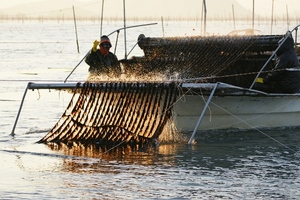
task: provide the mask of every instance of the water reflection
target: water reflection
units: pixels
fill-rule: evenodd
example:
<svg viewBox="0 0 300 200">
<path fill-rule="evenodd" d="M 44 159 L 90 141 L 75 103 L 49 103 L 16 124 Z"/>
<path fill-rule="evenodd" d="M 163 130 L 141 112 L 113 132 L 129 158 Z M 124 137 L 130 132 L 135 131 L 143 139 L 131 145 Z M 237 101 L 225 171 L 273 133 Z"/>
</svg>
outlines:
<svg viewBox="0 0 300 200">
<path fill-rule="evenodd" d="M 205 133 L 200 132 L 196 137 L 197 143 L 189 146 L 186 141 L 167 143 L 161 143 L 157 148 L 151 147 L 137 150 L 136 148 L 125 146 L 111 149 L 107 147 L 101 147 L 93 145 L 53 143 L 46 144 L 31 144 L 26 148 L 22 147 L 11 153 L 15 154 L 15 168 L 8 170 L 24 178 L 17 185 L 30 185 L 32 179 L 36 182 L 51 182 L 46 186 L 42 187 L 42 191 L 48 191 L 49 187 L 57 191 L 59 195 L 71 198 L 73 194 L 83 198 L 87 191 L 93 197 L 98 196 L 110 198 L 117 198 L 128 197 L 128 199 L 139 199 L 143 194 L 146 199 L 159 197 L 168 198 L 185 197 L 189 199 L 194 195 L 195 199 L 214 197 L 229 199 L 248 197 L 261 198 L 265 197 L 286 198 L 292 197 L 299 186 L 299 158 L 296 153 L 288 152 L 286 148 L 258 133 L 253 132 Z M 289 131 L 267 132 L 275 139 L 284 143 L 290 147 L 294 146 L 297 153 L 300 148 L 293 145 L 299 144 L 300 136 L 297 130 Z M 44 192 L 42 197 L 47 198 L 48 193 Z M 9 154 L 4 154 L 4 162 Z M 283 188 L 289 190 L 280 190 L 276 188 Z M 83 187 L 85 194 L 81 193 Z M 11 182 L 16 181 L 12 178 Z"/>
<path fill-rule="evenodd" d="M 254 152 L 259 155 L 263 155 L 266 153 L 270 153 L 270 150 L 278 151 L 279 154 L 290 154 L 298 152 L 298 141 L 300 141 L 300 136 L 298 133 L 300 130 L 294 130 L 276 131 L 265 131 L 266 136 L 258 132 L 249 131 L 239 132 L 232 131 L 228 132 L 213 132 L 199 133 L 196 136 L 196 141 L 194 145 L 188 145 L 187 143 L 190 133 L 186 133 L 185 136 L 181 135 L 181 140 L 175 140 L 171 142 L 164 142 L 156 146 L 153 144 L 143 147 L 126 145 L 128 146 L 100 146 L 92 144 L 72 143 L 48 143 L 47 146 L 52 150 L 65 155 L 81 157 L 95 158 L 107 161 L 122 161 L 130 163 L 136 163 L 137 160 L 142 160 L 149 164 L 153 164 L 153 158 L 159 155 L 165 156 L 168 155 L 178 156 L 181 154 L 187 156 L 191 156 L 195 154 L 199 157 L 212 157 L 218 159 L 224 158 L 224 155 L 231 155 L 234 157 L 238 157 L 242 155 L 248 155 Z"/>
<path fill-rule="evenodd" d="M 76 172 L 75 168 L 82 168 L 91 167 L 93 168 L 109 164 L 142 165 L 140 166 L 156 165 L 163 164 L 174 165 L 174 155 L 176 155 L 180 146 L 180 145 L 175 143 L 171 144 L 162 144 L 156 147 L 151 146 L 140 149 L 130 146 L 110 147 L 100 146 L 89 144 L 84 144 L 74 143 L 70 144 L 60 143 L 50 143 L 46 145 L 52 150 L 58 152 L 58 154 L 61 154 L 75 158 L 76 159 L 64 159 L 64 163 L 70 171 L 70 167 Z M 84 159 L 86 158 L 94 158 L 92 159 Z M 108 170 L 111 172 L 111 169 Z"/>
</svg>

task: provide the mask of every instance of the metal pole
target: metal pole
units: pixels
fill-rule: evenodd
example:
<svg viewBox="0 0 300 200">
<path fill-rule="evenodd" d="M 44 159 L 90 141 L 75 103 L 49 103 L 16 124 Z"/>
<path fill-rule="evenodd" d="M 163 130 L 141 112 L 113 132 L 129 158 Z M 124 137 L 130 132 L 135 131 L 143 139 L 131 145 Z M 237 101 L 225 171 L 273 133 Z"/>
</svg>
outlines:
<svg viewBox="0 0 300 200">
<path fill-rule="evenodd" d="M 123 15 L 124 21 L 124 41 L 125 53 L 125 57 L 124 55 L 126 61 L 127 58 L 127 47 L 126 40 L 127 42 L 126 35 L 126 15 L 125 10 L 126 12 L 125 5 L 125 0 L 123 0 L 123 11 L 124 17 Z"/>
<path fill-rule="evenodd" d="M 286 3 L 286 11 L 287 25 L 287 29 L 289 29 L 289 16 L 288 9 L 288 5 Z"/>
<path fill-rule="evenodd" d="M 86 54 L 80 61 L 73 69 L 65 79 L 64 82 L 65 83 L 68 79 L 78 66 L 79 66 L 89 53 L 90 52 L 89 50 Z"/>
<path fill-rule="evenodd" d="M 300 25 L 297 26 L 290 31 L 289 31 L 286 33 L 284 38 L 272 54 L 260 70 L 249 88 L 249 89 L 253 89 L 252 88 L 254 85 L 256 81 L 256 80 L 259 76 L 263 70 L 267 65 L 270 61 L 275 55 L 278 50 L 289 36 L 287 35 L 288 33 L 291 37 L 292 32 L 295 31 L 295 39 L 294 44 L 297 44 L 297 34 L 298 28 Z"/>
<path fill-rule="evenodd" d="M 107 35 L 108 36 L 112 35 L 113 33 L 118 32 L 121 30 L 132 28 L 134 28 L 144 26 L 155 25 L 158 23 L 146 23 L 148 24 L 143 24 L 130 26 L 117 29 L 118 30 L 115 30 Z"/>
<path fill-rule="evenodd" d="M 279 48 L 280 48 L 287 38 L 288 37 L 285 37 L 275 50 L 263 66 L 260 70 L 256 76 L 254 80 L 249 88 L 250 89 L 252 89 L 256 81 L 256 80 L 267 65 L 275 55 Z"/>
<path fill-rule="evenodd" d="M 252 29 L 254 33 L 254 11 L 255 7 L 254 9 L 255 5 L 255 0 L 253 0 L 253 4 L 252 17 Z"/>
<path fill-rule="evenodd" d="M 104 0 L 102 0 L 102 5 L 101 18 L 100 32 L 100 37 L 98 38 L 101 38 L 102 34 L 102 29 L 103 19 L 104 5 Z"/>
<path fill-rule="evenodd" d="M 25 98 L 27 93 L 28 87 L 30 83 L 28 83 L 24 93 L 22 99 L 18 113 L 16 117 L 15 123 L 14 124 L 11 134 L 13 137 L 15 134 L 15 129 L 20 115 L 23 105 Z"/>
<path fill-rule="evenodd" d="M 203 0 L 202 4 L 201 13 L 201 29 L 200 33 L 202 36 L 203 32 L 203 19 L 204 11 L 203 13 L 204 9 L 204 0 Z"/>
<path fill-rule="evenodd" d="M 298 41 L 297 37 L 298 39 L 298 28 L 299 27 L 295 28 L 295 47 L 297 45 Z"/>
<path fill-rule="evenodd" d="M 115 55 L 116 53 L 116 52 L 118 41 L 120 31 L 117 32 L 117 33 L 115 45 L 114 52 Z"/>
<path fill-rule="evenodd" d="M 163 37 L 165 37 L 164 24 L 163 17 L 161 16 L 162 27 Z"/>
<path fill-rule="evenodd" d="M 270 34 L 272 35 L 273 22 L 274 10 L 274 0 L 272 0 L 272 9 L 271 22 L 271 33 Z"/>
<path fill-rule="evenodd" d="M 188 143 L 189 144 L 191 144 L 197 131 L 200 124 L 203 118 L 207 108 L 214 94 L 217 87 L 218 87 L 219 83 L 217 82 L 214 87 L 204 107 L 201 114 L 195 127 L 191 137 Z"/>
<path fill-rule="evenodd" d="M 78 53 L 80 53 L 79 48 L 78 38 L 77 29 L 76 21 L 75 12 L 74 5 L 73 8 L 73 13 L 75 28 L 76 39 L 77 49 Z"/>
<path fill-rule="evenodd" d="M 234 5 L 232 3 L 232 10 L 233 18 L 234 26 L 234 30 L 236 30 L 235 21 L 235 16 L 234 9 Z"/>
<path fill-rule="evenodd" d="M 206 6 L 206 2 L 207 1 L 203 0 L 204 10 L 204 37 L 206 34 L 206 17 L 207 11 Z"/>
</svg>

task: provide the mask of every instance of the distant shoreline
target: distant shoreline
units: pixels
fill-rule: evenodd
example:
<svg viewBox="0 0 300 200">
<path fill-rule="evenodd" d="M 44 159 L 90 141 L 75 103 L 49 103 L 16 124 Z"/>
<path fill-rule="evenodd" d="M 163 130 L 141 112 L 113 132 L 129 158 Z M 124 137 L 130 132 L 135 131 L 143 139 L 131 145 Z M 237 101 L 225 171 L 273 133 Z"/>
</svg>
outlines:
<svg viewBox="0 0 300 200">
<path fill-rule="evenodd" d="M 20 14 L 18 15 L 0 15 L 0 21 L 39 21 L 43 22 L 44 21 L 51 21 L 55 20 L 60 21 L 65 21 L 74 20 L 74 18 L 69 16 L 61 16 L 59 15 L 55 17 L 51 16 L 52 17 L 46 16 L 38 16 L 33 17 Z M 203 20 L 199 17 L 188 17 L 175 16 L 171 17 L 163 17 L 165 18 L 159 17 L 127 17 L 126 21 L 182 21 L 201 21 Z M 236 20 L 237 21 L 252 21 L 252 17 L 241 17 L 233 19 L 232 17 L 209 17 L 208 16 L 207 21 L 232 21 Z M 282 18 L 277 17 L 272 21 L 277 22 L 291 22 L 291 21 L 295 22 L 300 22 L 300 17 L 291 17 L 287 19 L 286 17 L 282 17 Z M 75 18 L 78 21 L 100 21 L 100 17 L 94 16 L 96 17 L 85 17 L 79 16 Z M 258 17 L 253 20 L 257 22 L 271 21 L 272 19 L 269 17 Z M 103 21 L 123 21 L 123 18 L 117 17 L 106 17 Z"/>
</svg>

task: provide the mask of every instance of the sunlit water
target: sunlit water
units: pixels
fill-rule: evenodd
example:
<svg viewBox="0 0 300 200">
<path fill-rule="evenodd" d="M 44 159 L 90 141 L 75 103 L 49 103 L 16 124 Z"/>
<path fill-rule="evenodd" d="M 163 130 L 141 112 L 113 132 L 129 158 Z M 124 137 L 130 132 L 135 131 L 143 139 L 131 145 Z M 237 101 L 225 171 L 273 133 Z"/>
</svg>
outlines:
<svg viewBox="0 0 300 200">
<path fill-rule="evenodd" d="M 80 61 L 91 47 L 93 40 L 99 38 L 99 23 L 81 21 L 77 22 L 80 53 L 77 53 L 75 30 L 73 21 L 47 21 L 41 22 L 1 21 L 0 32 L 1 65 L 0 110 L 1 121 L 0 128 L 0 199 L 300 199 L 300 177 L 299 157 L 300 129 L 287 129 L 268 131 L 263 134 L 256 131 L 208 132 L 199 132 L 196 136 L 197 143 L 191 146 L 184 140 L 169 144 L 162 144 L 156 149 L 149 149 L 142 151 L 127 150 L 111 151 L 79 146 L 71 148 L 67 146 L 55 147 L 35 143 L 51 129 L 60 117 L 69 103 L 71 96 L 69 92 L 48 90 L 28 91 L 15 131 L 15 136 L 11 135 L 24 91 L 29 81 L 63 81 Z M 138 47 L 131 51 L 137 40 L 139 34 L 143 33 L 147 36 L 157 36 L 196 35 L 201 33 L 200 22 L 179 22 L 164 22 L 164 34 L 161 24 L 136 28 L 127 30 L 127 51 L 132 55 L 142 55 Z M 208 22 L 207 31 L 212 34 L 226 34 L 233 30 L 232 22 Z M 84 81 L 88 76 L 87 66 L 83 61 L 70 77 L 68 81 Z M 121 22 L 105 22 L 103 29 L 104 34 L 108 34 L 123 26 Z M 284 34 L 288 26 L 283 22 L 277 22 L 272 29 L 274 34 Z M 123 37 L 121 33 L 116 54 L 120 59 L 125 56 Z M 261 22 L 254 28 L 266 34 L 270 34 L 270 23 Z M 248 22 L 236 22 L 236 29 L 249 29 L 252 25 Z M 150 22 L 127 22 L 128 26 Z M 115 41 L 115 33 L 110 40 Z M 187 139 L 191 134 L 184 135 Z"/>
</svg>

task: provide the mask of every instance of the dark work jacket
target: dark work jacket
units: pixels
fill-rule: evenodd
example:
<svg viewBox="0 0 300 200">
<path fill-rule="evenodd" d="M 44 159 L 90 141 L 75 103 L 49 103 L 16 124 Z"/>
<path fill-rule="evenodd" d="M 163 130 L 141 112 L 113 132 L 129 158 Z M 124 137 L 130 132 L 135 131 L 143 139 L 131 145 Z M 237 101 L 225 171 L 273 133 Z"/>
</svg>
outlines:
<svg viewBox="0 0 300 200">
<path fill-rule="evenodd" d="M 286 40 L 279 49 L 276 54 L 277 54 L 275 65 L 271 73 L 268 74 L 264 79 L 264 83 L 267 84 L 272 85 L 273 91 L 270 92 L 290 93 L 294 93 L 299 92 L 300 86 L 300 71 L 297 71 L 297 69 L 300 70 L 300 66 L 298 58 L 294 48 L 294 42 L 292 37 L 288 37 Z M 294 71 L 292 70 L 280 70 L 281 69 L 287 69 L 285 68 L 291 69 L 295 69 Z"/>
<path fill-rule="evenodd" d="M 110 52 L 105 56 L 101 54 L 99 49 L 98 48 L 96 52 L 95 53 L 92 49 L 85 58 L 85 62 L 91 67 L 89 67 L 89 71 L 90 73 L 101 74 L 112 74 L 119 75 L 121 74 L 121 70 L 120 65 L 118 59 L 115 54 L 114 54 Z"/>
</svg>

